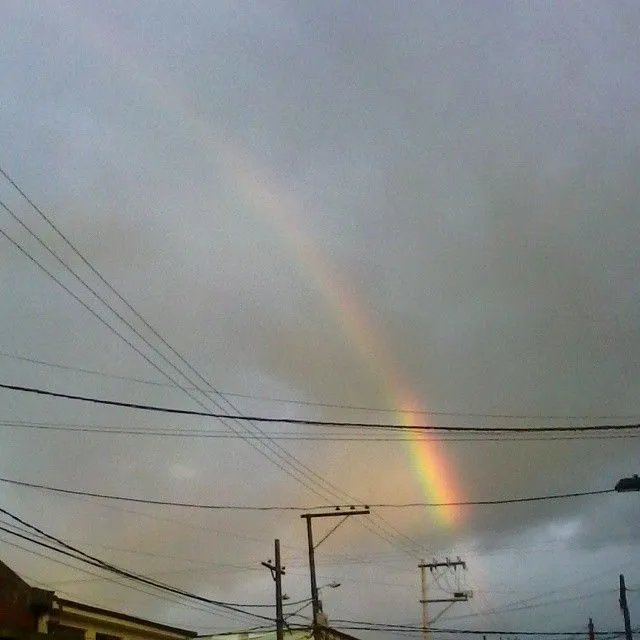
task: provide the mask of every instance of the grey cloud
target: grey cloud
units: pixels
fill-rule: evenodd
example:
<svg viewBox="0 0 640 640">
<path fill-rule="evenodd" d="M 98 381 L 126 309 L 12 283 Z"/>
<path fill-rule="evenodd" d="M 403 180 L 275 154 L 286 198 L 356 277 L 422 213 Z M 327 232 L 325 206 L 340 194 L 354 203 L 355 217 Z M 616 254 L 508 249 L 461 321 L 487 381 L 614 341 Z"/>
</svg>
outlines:
<svg viewBox="0 0 640 640">
<path fill-rule="evenodd" d="M 267 9 L 255 4 L 93 3 L 26 8 L 17 2 L 7 6 L 3 76 L 7 95 L 0 126 L 4 164 L 112 283 L 220 389 L 374 407 L 391 405 L 392 371 L 399 370 L 426 408 L 477 413 L 631 415 L 638 413 L 638 162 L 637 5 L 631 2 L 536 5 L 445 3 L 278 3 Z M 174 496 L 225 500 L 306 503 L 313 499 L 244 443 L 92 441 L 13 432 L 3 440 L 3 463 L 16 477 L 29 459 L 44 482 L 110 487 L 116 492 Z M 570 569 L 556 544 L 539 564 L 525 557 L 527 547 L 547 535 L 570 548 L 577 563 L 601 546 L 601 567 L 635 549 L 635 496 L 606 496 L 582 501 L 468 510 L 456 529 L 440 529 L 423 512 L 399 513 L 392 522 L 435 553 L 464 549 L 481 566 L 505 554 L 493 582 L 541 587 Z M 611 485 L 637 463 L 635 439 L 548 443 L 445 443 L 438 445 L 449 460 L 463 498 L 526 495 Z M 2 350 L 156 380 L 159 375 L 18 257 L 3 247 L 1 341 Z M 313 470 L 364 499 L 424 499 L 409 452 L 396 444 L 284 443 Z M 206 557 L 212 553 L 197 529 L 147 518 L 131 525 L 130 515 L 7 492 L 6 500 L 67 533 L 70 518 L 80 535 L 125 546 L 155 544 L 161 553 Z M 384 543 L 355 525 L 330 543 L 324 561 L 344 557 L 336 570 L 359 586 L 327 600 L 336 617 L 376 617 L 386 604 L 372 584 L 385 581 Z M 159 403 L 188 403 L 183 393 L 37 369 L 1 360 L 5 379 Z M 265 540 L 258 550 L 227 537 L 215 540 L 215 554 L 236 563 L 268 552 L 275 534 L 304 547 L 300 523 L 295 519 L 226 518 L 216 525 Z M 4 408 L 15 418 L 105 423 L 133 421 L 145 426 L 166 424 L 161 417 L 136 417 L 11 397 Z M 186 586 L 261 598 L 271 596 L 269 581 L 212 571 L 174 576 Z M 350 310 L 333 308 L 322 286 L 334 287 L 374 328 L 382 349 L 361 355 Z M 240 407 L 260 413 L 380 419 L 380 414 L 324 410 L 237 399 Z M 59 566 L 38 564 L 15 551 L 14 559 L 44 580 L 69 577 Z M 415 560 L 390 551 L 396 579 L 415 585 Z M 401 589 L 387 596 L 399 618 L 417 619 L 417 609 Z M 99 584 L 75 591 L 91 599 L 118 598 L 118 587 Z M 295 550 L 292 590 L 305 590 L 304 548 Z M 3 185 L 2 195 L 51 242 L 53 237 Z M 366 551 L 374 566 L 348 565 L 355 545 Z M 522 612 L 505 623 L 537 626 Z M 136 596 L 149 615 L 163 607 Z M 581 613 L 572 608 L 563 619 L 572 628 Z M 429 416 L 424 419 L 450 425 L 455 418 Z M 149 557 L 138 568 L 154 570 Z"/>
</svg>

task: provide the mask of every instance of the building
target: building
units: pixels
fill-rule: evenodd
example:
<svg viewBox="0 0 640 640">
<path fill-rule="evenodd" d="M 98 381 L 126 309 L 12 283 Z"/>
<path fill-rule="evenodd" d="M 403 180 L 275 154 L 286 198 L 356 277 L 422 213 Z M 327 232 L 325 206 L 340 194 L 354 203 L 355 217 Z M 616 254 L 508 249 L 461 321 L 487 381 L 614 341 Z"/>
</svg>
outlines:
<svg viewBox="0 0 640 640">
<path fill-rule="evenodd" d="M 60 598 L 53 592 L 31 586 L 0 561 L 0 640 L 190 640 L 196 636 L 195 632 L 172 627 L 132 616 Z"/>
</svg>

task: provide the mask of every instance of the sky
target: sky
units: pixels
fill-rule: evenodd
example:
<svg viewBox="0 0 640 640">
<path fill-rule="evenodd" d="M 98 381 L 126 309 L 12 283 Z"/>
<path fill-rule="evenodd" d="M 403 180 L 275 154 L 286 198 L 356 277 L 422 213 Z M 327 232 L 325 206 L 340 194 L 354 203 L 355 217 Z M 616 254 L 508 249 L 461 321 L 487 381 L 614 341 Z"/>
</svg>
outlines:
<svg viewBox="0 0 640 640">
<path fill-rule="evenodd" d="M 568 427 L 640 423 L 640 213 L 640 84 L 640 5 L 631 2 L 319 2 L 7 1 L 3 4 L 0 129 L 0 289 L 0 383 L 112 400 L 231 415 L 447 427 Z M 468 570 L 428 575 L 429 597 L 468 588 L 474 597 L 451 607 L 433 626 L 492 631 L 585 631 L 590 616 L 599 630 L 622 630 L 617 591 L 620 572 L 626 577 L 632 622 L 640 616 L 640 502 L 635 494 L 606 494 L 518 504 L 434 507 L 397 505 L 495 500 L 611 489 L 619 478 L 640 472 L 634 431 L 581 434 L 433 433 L 240 421 L 141 411 L 1 390 L 0 506 L 89 554 L 208 598 L 245 605 L 273 603 L 274 583 L 261 562 L 273 558 L 274 538 L 282 542 L 285 591 L 292 602 L 310 597 L 304 508 L 373 504 L 370 517 L 350 517 L 318 547 L 316 563 L 324 610 L 338 628 L 350 621 L 420 625 L 420 559 L 463 558 Z M 29 581 L 67 597 L 206 633 L 245 629 L 261 620 L 138 587 L 2 531 L 0 558 Z M 221 505 L 300 507 L 302 511 L 203 510 L 74 496 L 12 484 L 6 480 L 141 499 Z M 337 521 L 316 519 L 313 533 L 319 541 Z M 388 633 L 352 632 L 362 638 L 393 637 Z M 8 175 L 47 218 L 21 197 Z"/>
</svg>

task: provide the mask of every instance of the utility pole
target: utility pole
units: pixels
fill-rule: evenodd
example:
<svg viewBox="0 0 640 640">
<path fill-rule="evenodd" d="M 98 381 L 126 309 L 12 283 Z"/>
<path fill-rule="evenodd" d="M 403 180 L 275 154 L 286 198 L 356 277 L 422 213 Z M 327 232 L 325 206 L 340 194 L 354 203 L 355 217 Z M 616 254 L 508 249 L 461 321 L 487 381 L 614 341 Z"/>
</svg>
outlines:
<svg viewBox="0 0 640 640">
<path fill-rule="evenodd" d="M 589 618 L 588 627 L 588 640 L 595 640 L 595 637 L 594 626 L 592 618 Z"/>
<path fill-rule="evenodd" d="M 627 601 L 626 594 L 627 588 L 626 590 L 624 575 L 620 574 L 619 578 L 620 592 L 619 602 L 623 614 L 625 629 L 625 640 L 633 640 L 631 628 L 630 617 Z"/>
<path fill-rule="evenodd" d="M 274 580 L 276 592 L 276 636 L 277 640 L 284 640 L 284 634 L 283 598 L 282 593 L 282 576 L 285 575 L 285 567 L 281 566 L 280 547 L 280 542 L 277 538 L 274 545 L 275 564 L 271 564 L 271 560 L 260 563 L 264 566 L 269 569 Z"/>
<path fill-rule="evenodd" d="M 422 636 L 423 640 L 428 640 L 429 636 L 428 628 L 428 608 L 427 593 L 426 570 L 426 565 L 424 560 L 421 560 L 419 566 L 421 573 L 421 598 L 420 602 L 422 603 Z"/>
<path fill-rule="evenodd" d="M 428 603 L 448 603 L 448 606 L 437 615 L 436 618 L 443 614 L 453 603 L 467 601 L 473 595 L 471 591 L 464 591 L 459 589 L 453 593 L 451 598 L 427 598 L 427 582 L 425 569 L 429 569 L 432 574 L 435 569 L 442 568 L 452 569 L 456 571 L 458 567 L 466 570 L 466 563 L 458 557 L 455 561 L 448 558 L 443 561 L 438 561 L 426 562 L 422 559 L 418 566 L 421 572 L 421 597 L 420 602 L 422 605 L 422 636 L 423 640 L 428 640 L 430 636 L 429 627 Z"/>
<path fill-rule="evenodd" d="M 368 507 L 356 510 L 354 506 L 347 511 L 342 511 L 340 507 L 336 507 L 335 511 L 330 512 L 312 513 L 302 514 L 300 517 L 306 520 L 309 560 L 311 594 L 313 618 L 313 636 L 314 640 L 320 640 L 319 616 L 322 612 L 322 605 L 319 598 L 316 576 L 315 563 L 315 549 L 331 535 L 349 516 L 362 515 L 367 515 L 371 512 Z M 343 518 L 314 546 L 312 526 L 312 518 L 327 518 L 329 517 L 338 517 Z"/>
<path fill-rule="evenodd" d="M 620 588 L 620 593 L 619 602 L 623 615 L 625 627 L 625 640 L 633 640 L 631 628 L 630 617 L 626 595 L 627 590 L 625 584 L 624 575 L 620 574 L 619 578 Z M 640 477 L 637 473 L 632 476 L 620 479 L 615 486 L 615 492 L 623 492 L 640 491 Z"/>
</svg>

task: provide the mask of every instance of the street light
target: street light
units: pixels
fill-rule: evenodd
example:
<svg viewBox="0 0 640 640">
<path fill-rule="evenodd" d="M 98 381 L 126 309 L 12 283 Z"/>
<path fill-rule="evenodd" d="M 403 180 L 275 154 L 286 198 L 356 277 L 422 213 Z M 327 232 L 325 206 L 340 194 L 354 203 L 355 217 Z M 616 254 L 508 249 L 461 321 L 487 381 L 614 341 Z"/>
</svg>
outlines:
<svg viewBox="0 0 640 640">
<path fill-rule="evenodd" d="M 615 486 L 615 491 L 619 492 L 623 492 L 640 491 L 640 477 L 635 473 L 632 477 L 628 477 L 620 479 Z"/>
<path fill-rule="evenodd" d="M 307 607 L 313 600 L 311 597 L 287 602 L 286 606 L 290 607 L 293 606 L 302 604 Z M 333 581 L 319 586 L 317 588 L 318 593 L 327 588 L 335 589 L 341 587 L 341 582 Z M 283 600 L 290 600 L 290 596 L 286 595 L 283 595 Z"/>
<path fill-rule="evenodd" d="M 320 593 L 321 589 L 329 588 L 330 589 L 336 589 L 340 586 L 340 582 L 331 582 L 328 584 L 326 584 L 321 587 L 318 587 L 318 611 L 316 615 L 316 625 L 320 625 L 322 627 L 329 627 L 329 618 L 325 612 L 322 605 L 322 600 L 320 600 Z"/>
<path fill-rule="evenodd" d="M 326 588 L 335 589 L 341 586 L 341 582 L 333 581 L 317 588 L 318 595 L 321 590 Z M 319 611 L 319 616 L 322 618 L 324 615 L 324 620 L 320 623 L 324 626 L 327 626 L 328 620 L 326 615 L 323 610 L 322 600 L 318 599 Z"/>
<path fill-rule="evenodd" d="M 288 606 L 301 605 L 295 611 L 288 613 L 285 617 L 287 620 L 297 615 L 310 604 L 312 604 L 312 598 L 307 598 L 305 599 L 291 602 L 286 605 Z M 317 589 L 318 595 L 323 589 L 328 588 L 335 589 L 341 586 L 341 582 L 333 581 L 332 582 L 319 586 Z M 324 615 L 321 610 L 320 614 L 321 618 Z M 318 600 L 319 604 L 322 601 Z"/>
</svg>

